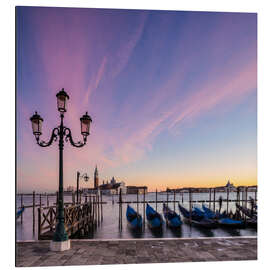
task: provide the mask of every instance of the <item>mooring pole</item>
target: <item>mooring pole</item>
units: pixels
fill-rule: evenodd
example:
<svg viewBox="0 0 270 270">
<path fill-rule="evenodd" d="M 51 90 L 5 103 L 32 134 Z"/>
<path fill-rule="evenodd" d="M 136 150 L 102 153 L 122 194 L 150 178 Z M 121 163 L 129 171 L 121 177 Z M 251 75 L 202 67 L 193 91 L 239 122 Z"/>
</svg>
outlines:
<svg viewBox="0 0 270 270">
<path fill-rule="evenodd" d="M 80 172 L 77 171 L 77 185 L 76 189 L 77 199 L 77 205 L 79 201 L 79 182 Z"/>
<path fill-rule="evenodd" d="M 174 207 L 174 212 L 175 210 L 175 203 L 176 197 L 175 188 L 174 191 L 174 205 L 173 203 Z"/>
<path fill-rule="evenodd" d="M 139 191 L 137 187 L 137 213 L 139 213 L 139 194 L 138 196 Z"/>
<path fill-rule="evenodd" d="M 42 205 L 42 196 L 41 198 L 42 195 L 40 193 L 40 209 Z"/>
<path fill-rule="evenodd" d="M 144 229 L 145 227 L 145 189 L 144 187 L 143 201 L 143 217 Z"/>
<path fill-rule="evenodd" d="M 255 204 L 257 200 L 257 186 L 255 190 L 255 196 L 254 194 L 255 198 Z"/>
<path fill-rule="evenodd" d="M 169 198 L 168 189 L 167 191 L 167 208 L 168 206 L 168 202 Z"/>
<path fill-rule="evenodd" d="M 101 206 L 101 221 L 103 221 L 103 204 L 102 195 L 102 191 L 100 192 Z"/>
<path fill-rule="evenodd" d="M 56 205 L 58 205 L 59 195 L 57 190 L 56 195 Z M 56 208 L 57 208 L 57 207 L 56 206 Z"/>
<path fill-rule="evenodd" d="M 21 194 L 21 210 L 23 207 L 23 194 Z M 21 213 L 21 225 L 23 222 L 23 210 Z"/>
<path fill-rule="evenodd" d="M 184 202 L 183 197 L 183 191 L 181 192 L 182 198 L 182 204 Z"/>
<path fill-rule="evenodd" d="M 98 226 L 100 223 L 100 202 L 99 193 L 99 189 L 97 193 L 97 199 L 98 203 L 97 207 L 98 205 Z"/>
<path fill-rule="evenodd" d="M 216 196 L 216 189 L 214 187 L 214 199 L 213 197 L 214 202 L 213 209 L 215 213 L 215 208 L 216 198 L 215 194 Z"/>
<path fill-rule="evenodd" d="M 157 188 L 156 190 L 156 212 L 157 210 Z"/>
<path fill-rule="evenodd" d="M 209 190 L 209 209 L 211 209 L 211 187 Z"/>
<path fill-rule="evenodd" d="M 33 191 L 33 200 L 32 198 L 33 204 L 33 233 L 35 233 L 35 191 Z"/>
<path fill-rule="evenodd" d="M 228 212 L 229 200 L 229 188 L 227 188 L 227 214 L 228 216 Z"/>
<path fill-rule="evenodd" d="M 249 187 L 246 187 L 246 209 L 248 206 L 248 191 Z"/>
<path fill-rule="evenodd" d="M 119 198 L 119 229 L 122 230 L 122 190 L 120 187 Z"/>
<path fill-rule="evenodd" d="M 191 225 L 192 208 L 192 205 L 191 200 L 192 202 L 191 193 L 191 189 L 189 189 L 189 221 Z"/>
</svg>

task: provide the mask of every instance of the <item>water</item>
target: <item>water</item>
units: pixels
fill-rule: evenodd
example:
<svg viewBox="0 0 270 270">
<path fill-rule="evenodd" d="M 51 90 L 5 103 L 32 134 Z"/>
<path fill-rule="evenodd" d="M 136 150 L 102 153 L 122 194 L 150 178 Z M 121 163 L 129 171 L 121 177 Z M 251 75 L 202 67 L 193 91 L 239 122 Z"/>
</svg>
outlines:
<svg viewBox="0 0 270 270">
<path fill-rule="evenodd" d="M 158 234 L 154 234 L 148 227 L 146 222 L 145 230 L 140 233 L 132 231 L 127 224 L 126 215 L 125 217 L 127 204 L 123 204 L 123 223 L 122 231 L 119 231 L 118 224 L 118 218 L 119 208 L 117 203 L 112 204 L 112 197 L 110 196 L 103 195 L 103 201 L 107 201 L 107 204 L 103 204 L 103 221 L 99 227 L 90 235 L 86 238 L 103 239 L 112 239 L 151 238 L 159 237 L 170 238 L 180 237 L 184 238 L 195 237 L 242 236 L 256 236 L 258 231 L 252 228 L 238 229 L 225 229 L 219 228 L 210 230 L 192 227 L 187 224 L 183 223 L 180 230 L 173 231 L 164 224 L 162 233 Z M 37 240 L 37 234 L 38 230 L 37 226 L 38 218 L 38 211 L 36 207 L 35 218 L 36 218 L 35 227 L 35 234 L 33 234 L 32 229 L 33 220 L 32 218 L 33 212 L 32 208 L 26 208 L 23 214 L 23 223 L 20 222 L 20 217 L 16 222 L 16 226 L 17 240 Z M 209 200 L 209 193 L 196 193 L 192 196 L 194 200 Z M 123 201 L 137 201 L 137 195 L 130 195 L 123 195 Z M 28 196 L 24 195 L 23 200 L 23 205 L 32 205 L 32 196 Z M 155 193 L 149 193 L 145 195 L 145 200 L 155 201 Z M 183 197 L 184 201 L 183 205 L 188 209 L 189 205 L 188 200 L 188 196 L 187 192 Z M 158 193 L 158 200 L 167 201 L 167 195 Z M 49 196 L 49 204 L 51 205 L 56 202 L 56 196 Z M 221 195 L 224 200 L 228 196 L 224 193 L 216 193 L 216 201 Z M 66 202 L 72 202 L 72 198 L 71 195 L 65 195 L 64 200 Z M 229 202 L 229 210 L 235 210 L 235 202 Z M 182 202 L 182 194 L 176 194 L 176 200 Z M 143 204 L 139 204 L 139 212 L 143 217 Z M 236 193 L 232 192 L 229 197 L 229 199 L 236 199 Z M 158 203 L 158 212 L 162 214 L 162 204 Z M 47 205 L 47 198 L 43 195 L 42 200 L 43 204 Z M 21 197 L 17 195 L 17 206 L 20 206 Z M 222 211 L 227 209 L 227 202 L 223 202 Z M 169 202 L 174 199 L 173 194 L 169 194 Z M 137 208 L 137 203 L 129 204 L 136 210 Z M 173 209 L 174 205 L 171 201 L 168 206 Z M 139 201 L 143 201 L 143 195 L 139 195 Z M 39 204 L 39 196 L 36 196 L 36 204 Z M 254 199 L 254 194 L 249 191 L 248 196 L 252 196 Z M 114 195 L 114 201 L 118 202 L 118 197 Z M 175 207 L 176 211 L 179 213 L 178 207 L 176 202 Z M 201 203 L 193 205 L 201 207 Z M 155 202 L 150 205 L 155 208 Z M 216 209 L 218 209 L 218 203 L 216 203 Z M 205 206 L 209 206 L 207 202 Z"/>
</svg>

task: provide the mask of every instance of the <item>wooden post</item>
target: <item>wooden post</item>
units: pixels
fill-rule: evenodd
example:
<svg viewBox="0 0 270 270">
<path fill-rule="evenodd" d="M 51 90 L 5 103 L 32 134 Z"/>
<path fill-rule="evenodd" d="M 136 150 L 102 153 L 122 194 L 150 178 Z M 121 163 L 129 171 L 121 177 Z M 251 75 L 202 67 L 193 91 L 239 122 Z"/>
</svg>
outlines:
<svg viewBox="0 0 270 270">
<path fill-rule="evenodd" d="M 23 206 L 23 194 L 21 194 L 21 210 Z M 21 225 L 23 222 L 23 212 L 22 210 L 21 217 Z"/>
<path fill-rule="evenodd" d="M 156 190 L 156 212 L 157 210 L 157 188 Z"/>
<path fill-rule="evenodd" d="M 246 192 L 245 196 L 246 194 L 245 199 L 245 207 L 247 208 L 248 192 L 248 187 L 246 187 Z M 245 216 L 245 223 L 246 221 L 246 214 Z"/>
<path fill-rule="evenodd" d="M 167 208 L 168 206 L 168 202 L 169 198 L 168 189 L 167 191 Z"/>
<path fill-rule="evenodd" d="M 139 190 L 137 188 L 137 213 L 139 213 L 139 200 L 138 196 Z"/>
<path fill-rule="evenodd" d="M 215 194 L 216 196 L 216 189 L 214 187 L 214 199 L 213 197 L 214 202 L 213 209 L 215 213 L 215 208 L 216 198 Z"/>
<path fill-rule="evenodd" d="M 229 212 L 228 213 L 229 200 L 229 188 L 227 188 L 227 216 Z"/>
<path fill-rule="evenodd" d="M 119 229 L 122 230 L 122 190 L 120 187 L 119 198 Z"/>
<path fill-rule="evenodd" d="M 175 210 L 175 203 L 176 197 L 175 188 L 174 191 L 174 202 L 173 207 L 174 205 L 174 212 Z"/>
<path fill-rule="evenodd" d="M 39 197 L 40 201 L 40 203 L 39 204 L 41 209 L 42 205 L 42 196 L 41 198 L 42 195 L 40 193 L 40 199 Z"/>
<path fill-rule="evenodd" d="M 189 189 L 189 221 L 191 225 L 192 208 L 192 200 L 191 189 Z"/>
<path fill-rule="evenodd" d="M 103 204 L 102 195 L 102 191 L 100 192 L 101 206 L 101 223 L 103 220 Z"/>
<path fill-rule="evenodd" d="M 100 223 L 100 206 L 99 195 L 99 191 L 97 191 L 97 203 L 98 217 L 98 226 Z"/>
<path fill-rule="evenodd" d="M 73 190 L 72 193 L 72 204 L 75 205 L 75 194 Z"/>
<path fill-rule="evenodd" d="M 41 226 L 41 222 L 42 208 L 38 208 L 38 239 L 40 239 L 41 231 L 42 230 Z"/>
<path fill-rule="evenodd" d="M 35 191 L 33 191 L 33 200 L 32 198 L 33 204 L 33 233 L 35 233 Z"/>
<path fill-rule="evenodd" d="M 255 204 L 257 201 L 257 186 L 255 190 L 255 196 L 254 194 L 255 198 L 254 197 L 255 200 Z"/>
<path fill-rule="evenodd" d="M 242 188 L 242 204 L 240 205 L 245 206 L 244 203 L 244 198 L 245 188 Z"/>
<path fill-rule="evenodd" d="M 247 209 L 248 203 L 248 187 L 246 187 L 245 201 L 245 206 Z"/>
<path fill-rule="evenodd" d="M 143 201 L 143 218 L 144 228 L 145 226 L 145 189 L 144 187 Z"/>
<path fill-rule="evenodd" d="M 183 191 L 181 195 L 182 195 L 182 204 L 184 202 L 183 197 Z"/>
<path fill-rule="evenodd" d="M 209 209 L 211 209 L 211 187 L 209 190 Z"/>
<path fill-rule="evenodd" d="M 92 228 L 94 226 L 95 222 L 95 199 L 93 195 L 92 200 Z"/>
</svg>

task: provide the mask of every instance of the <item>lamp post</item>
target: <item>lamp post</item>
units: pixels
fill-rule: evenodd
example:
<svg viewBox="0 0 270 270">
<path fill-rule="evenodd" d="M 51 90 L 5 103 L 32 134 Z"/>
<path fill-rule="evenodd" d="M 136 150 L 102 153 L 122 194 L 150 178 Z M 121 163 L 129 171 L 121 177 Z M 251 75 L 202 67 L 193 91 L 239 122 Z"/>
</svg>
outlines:
<svg viewBox="0 0 270 270">
<path fill-rule="evenodd" d="M 88 182 L 89 178 L 89 176 L 85 173 L 82 175 L 79 174 L 81 173 L 77 171 L 77 203 L 78 205 L 79 191 L 79 179 L 82 178 L 86 181 L 84 182 Z"/>
<path fill-rule="evenodd" d="M 64 141 L 69 141 L 72 146 L 77 147 L 83 147 L 86 143 L 87 137 L 90 133 L 90 124 L 92 120 L 90 116 L 87 113 L 80 118 L 81 126 L 81 133 L 83 137 L 83 141 L 75 142 L 73 140 L 70 128 L 63 125 L 64 113 L 66 112 L 67 102 L 69 98 L 68 94 L 63 89 L 56 95 L 57 99 L 57 106 L 60 113 L 60 125 L 52 130 L 51 136 L 48 142 L 40 140 L 40 136 L 42 135 L 42 125 L 43 119 L 36 112 L 30 119 L 32 123 L 32 129 L 38 145 L 42 147 L 46 147 L 50 146 L 53 142 L 59 140 L 59 198 L 57 207 L 58 209 L 56 218 L 57 222 L 56 227 L 51 244 L 51 250 L 56 251 L 61 251 L 66 250 L 70 248 L 70 242 L 65 228 L 64 219 L 64 210 L 63 187 L 63 155 Z"/>
</svg>

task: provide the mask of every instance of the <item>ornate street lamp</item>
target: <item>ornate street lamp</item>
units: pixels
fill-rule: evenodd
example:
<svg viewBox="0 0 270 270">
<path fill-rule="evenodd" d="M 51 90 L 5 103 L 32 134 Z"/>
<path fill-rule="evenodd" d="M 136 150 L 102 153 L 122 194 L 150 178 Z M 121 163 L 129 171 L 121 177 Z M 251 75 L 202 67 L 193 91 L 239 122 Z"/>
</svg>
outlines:
<svg viewBox="0 0 270 270">
<path fill-rule="evenodd" d="M 77 171 L 77 193 L 76 191 L 77 195 L 77 203 L 78 205 L 79 191 L 79 182 L 80 178 L 84 179 L 85 182 L 89 182 L 88 181 L 90 177 L 85 173 L 82 175 L 79 174 L 81 173 Z"/>
<path fill-rule="evenodd" d="M 51 243 L 51 250 L 56 251 L 62 251 L 70 248 L 70 244 L 67 233 L 65 229 L 64 218 L 64 210 L 63 187 L 63 156 L 64 138 L 66 142 L 69 141 L 72 146 L 77 147 L 83 147 L 86 143 L 87 137 L 90 133 L 90 125 L 92 121 L 91 117 L 87 113 L 80 118 L 81 124 L 81 133 L 83 137 L 83 141 L 74 142 L 72 137 L 71 130 L 63 125 L 64 114 L 67 110 L 67 101 L 69 98 L 68 94 L 63 89 L 56 95 L 57 99 L 57 107 L 60 114 L 60 125 L 52 130 L 51 136 L 48 142 L 42 141 L 39 139 L 42 134 L 42 125 L 43 119 L 36 112 L 30 119 L 32 123 L 32 129 L 38 145 L 42 147 L 46 147 L 50 146 L 53 142 L 59 140 L 59 195 L 57 217 L 57 222 L 55 232 L 53 236 L 53 240 Z"/>
</svg>

